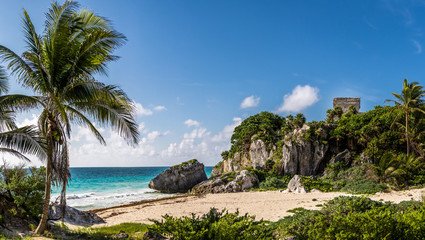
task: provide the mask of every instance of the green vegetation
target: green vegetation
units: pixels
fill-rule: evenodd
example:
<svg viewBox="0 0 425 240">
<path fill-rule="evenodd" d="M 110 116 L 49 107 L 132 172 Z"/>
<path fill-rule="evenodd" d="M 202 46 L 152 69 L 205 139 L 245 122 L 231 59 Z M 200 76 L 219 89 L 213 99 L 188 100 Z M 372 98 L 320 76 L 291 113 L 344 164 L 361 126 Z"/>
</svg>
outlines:
<svg viewBox="0 0 425 240">
<path fill-rule="evenodd" d="M 234 213 L 229 213 L 225 210 L 219 211 L 216 209 L 212 208 L 209 212 L 200 217 L 193 214 L 191 217 L 187 217 L 175 218 L 167 215 L 163 216 L 164 220 L 160 221 L 152 220 L 155 224 L 148 227 L 149 231 L 174 239 L 183 239 L 188 240 L 192 239 L 196 240 L 209 239 L 273 239 L 273 229 L 264 221 L 255 221 L 255 217 L 249 216 L 248 215 L 240 216 L 238 212 Z"/>
<path fill-rule="evenodd" d="M 112 239 L 143 239 L 143 236 L 147 230 L 148 226 L 149 225 L 137 223 L 123 223 L 111 226 L 99 227 L 87 227 L 79 228 L 75 230 L 71 230 L 64 225 L 58 225 L 47 235 L 55 239 L 58 235 L 65 239 L 91 239 L 95 240 Z M 119 237 L 119 234 L 123 234 L 123 237 Z M 129 237 L 124 237 L 126 233 Z"/>
<path fill-rule="evenodd" d="M 233 157 L 236 152 L 246 152 L 249 148 L 253 136 L 256 135 L 256 139 L 260 139 L 264 141 L 267 145 L 271 143 L 277 142 L 282 136 L 281 130 L 289 127 L 284 117 L 268 112 L 262 112 L 260 113 L 249 117 L 243 121 L 240 125 L 236 127 L 232 136 L 231 141 L 232 145 L 228 156 L 224 156 L 225 152 L 221 153 L 224 160 L 229 156 Z"/>
<path fill-rule="evenodd" d="M 196 159 L 191 159 L 191 160 L 184 162 L 180 164 L 175 165 L 172 167 L 184 167 L 189 164 L 193 164 L 198 162 L 198 160 Z"/>
<path fill-rule="evenodd" d="M 276 226 L 281 237 L 293 236 L 297 239 L 382 239 L 425 239 L 425 203 L 412 201 L 408 202 L 402 202 L 398 204 L 386 203 L 382 203 L 378 201 L 373 201 L 368 198 L 354 197 L 350 197 L 342 196 L 334 199 L 326 203 L 321 210 L 314 210 L 296 209 L 295 214 L 285 218 L 271 225 Z"/>
<path fill-rule="evenodd" d="M 45 181 L 45 168 L 32 168 L 26 169 L 19 167 L 10 168 L 6 166 L 1 166 L 0 171 L 0 225 L 2 225 L 10 222 L 14 219 L 19 219 L 30 222 L 38 221 L 42 212 L 43 197 Z"/>
</svg>

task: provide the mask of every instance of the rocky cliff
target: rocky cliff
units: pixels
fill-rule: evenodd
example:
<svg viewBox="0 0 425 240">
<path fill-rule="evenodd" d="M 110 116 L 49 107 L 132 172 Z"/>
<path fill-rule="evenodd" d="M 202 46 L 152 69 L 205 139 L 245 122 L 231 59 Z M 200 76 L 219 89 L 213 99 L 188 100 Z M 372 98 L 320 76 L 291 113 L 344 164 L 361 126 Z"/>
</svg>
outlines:
<svg viewBox="0 0 425 240">
<path fill-rule="evenodd" d="M 330 148 L 328 142 L 328 133 L 330 130 L 330 126 L 324 126 L 317 128 L 313 128 L 305 124 L 301 128 L 297 128 L 286 134 L 282 138 L 279 142 L 270 143 L 267 145 L 263 140 L 259 139 L 254 135 L 251 139 L 251 143 L 247 152 L 237 152 L 231 157 L 229 157 L 215 166 L 212 172 L 212 177 L 233 171 L 238 171 L 247 167 L 251 167 L 255 169 L 268 170 L 273 169 L 276 173 L 293 175 L 297 174 L 306 175 L 315 175 L 321 173 L 326 165 L 334 154 Z"/>
</svg>

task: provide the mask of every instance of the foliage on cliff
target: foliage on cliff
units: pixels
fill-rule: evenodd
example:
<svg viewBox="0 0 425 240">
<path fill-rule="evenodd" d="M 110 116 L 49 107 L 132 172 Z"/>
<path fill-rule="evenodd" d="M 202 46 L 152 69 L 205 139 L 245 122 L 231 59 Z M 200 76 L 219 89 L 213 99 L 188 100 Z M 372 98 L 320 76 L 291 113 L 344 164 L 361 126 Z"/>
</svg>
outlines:
<svg viewBox="0 0 425 240">
<path fill-rule="evenodd" d="M 232 156 L 237 152 L 247 152 L 251 143 L 253 135 L 256 135 L 258 139 L 262 140 L 266 143 L 273 143 L 278 141 L 282 136 L 282 129 L 288 128 L 288 126 L 285 118 L 275 114 L 268 112 L 261 112 L 261 113 L 251 116 L 246 119 L 238 126 L 234 130 L 231 140 L 232 145 L 228 153 Z"/>
<path fill-rule="evenodd" d="M 404 144 L 403 135 L 393 124 L 400 112 L 400 111 L 390 106 L 376 106 L 374 109 L 361 114 L 354 114 L 349 112 L 343 115 L 336 121 L 337 127 L 330 132 L 331 138 L 335 140 L 338 145 L 338 148 L 343 149 L 347 148 L 358 153 L 364 152 L 368 156 L 375 162 L 382 157 L 384 153 L 389 151 L 396 152 L 403 152 L 405 149 Z"/>
<path fill-rule="evenodd" d="M 12 220 L 17 218 L 27 220 L 38 220 L 41 214 L 43 199 L 43 192 L 45 184 L 45 167 L 37 168 L 33 168 L 25 169 L 21 167 L 10 168 L 6 166 L 1 166 L 0 171 L 0 225 L 9 224 Z"/>
</svg>

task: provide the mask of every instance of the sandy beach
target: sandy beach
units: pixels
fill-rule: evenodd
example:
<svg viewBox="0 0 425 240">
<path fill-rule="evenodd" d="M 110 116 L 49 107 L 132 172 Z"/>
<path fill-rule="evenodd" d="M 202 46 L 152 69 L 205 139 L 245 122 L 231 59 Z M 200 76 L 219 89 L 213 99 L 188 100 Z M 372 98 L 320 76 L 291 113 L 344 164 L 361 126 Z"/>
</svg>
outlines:
<svg viewBox="0 0 425 240">
<path fill-rule="evenodd" d="M 208 212 L 210 208 L 214 207 L 218 209 L 226 209 L 230 212 L 234 212 L 238 209 L 241 214 L 255 215 L 257 220 L 261 219 L 275 221 L 292 214 L 286 211 L 299 207 L 310 209 L 321 209 L 318 205 L 336 197 L 349 194 L 338 192 L 324 193 L 320 192 L 300 194 L 290 193 L 284 193 L 277 191 L 270 191 L 266 192 L 246 192 L 234 193 L 212 194 L 193 196 L 184 196 L 173 199 L 168 199 L 125 206 L 98 210 L 93 210 L 107 222 L 96 226 L 114 225 L 125 222 L 150 223 L 149 219 L 161 220 L 163 215 L 167 214 L 176 217 L 189 216 L 193 213 L 200 215 Z M 423 195 L 425 195 L 425 188 L 402 191 L 394 191 L 387 193 L 379 193 L 367 196 L 373 200 L 382 201 L 389 201 L 397 203 L 402 201 L 415 200 L 421 200 Z"/>
</svg>

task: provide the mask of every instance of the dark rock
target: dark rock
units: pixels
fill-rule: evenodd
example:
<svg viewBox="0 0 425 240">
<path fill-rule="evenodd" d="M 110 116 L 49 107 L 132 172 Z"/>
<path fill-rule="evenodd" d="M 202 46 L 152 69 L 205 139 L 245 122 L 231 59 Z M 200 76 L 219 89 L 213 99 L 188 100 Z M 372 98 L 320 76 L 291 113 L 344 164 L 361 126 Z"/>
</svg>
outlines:
<svg viewBox="0 0 425 240">
<path fill-rule="evenodd" d="M 112 236 L 112 239 L 126 239 L 130 236 L 123 231 L 120 231 L 119 233 Z"/>
<path fill-rule="evenodd" d="M 307 192 L 303 184 L 301 183 L 302 179 L 300 176 L 296 175 L 295 174 L 288 184 L 288 186 L 287 190 L 284 191 L 286 192 L 301 193 L 305 193 Z"/>
<path fill-rule="evenodd" d="M 247 170 L 241 170 L 243 171 L 230 172 L 213 178 L 207 181 L 204 181 L 192 188 L 191 193 L 221 193 L 240 192 L 246 189 L 254 187 L 259 181 L 256 175 L 252 174 Z"/>
<path fill-rule="evenodd" d="M 340 162 L 343 162 L 344 164 L 344 166 L 349 166 L 351 163 L 351 154 L 349 150 L 347 149 L 346 149 L 342 152 L 338 153 L 335 157 L 331 159 L 329 163 L 332 164 Z"/>
<path fill-rule="evenodd" d="M 63 219 L 61 219 L 62 215 L 62 209 L 60 205 L 56 203 L 54 203 L 54 204 L 50 206 L 49 213 L 49 220 L 53 220 L 53 222 L 57 221 L 61 221 L 75 225 L 84 226 L 90 226 L 96 224 L 105 223 L 105 221 L 100 217 L 94 213 L 89 212 L 81 211 L 75 208 L 69 206 L 65 206 L 65 213 L 63 217 Z"/>
<path fill-rule="evenodd" d="M 166 239 L 165 237 L 159 234 L 149 231 L 148 231 L 143 235 L 143 239 L 146 240 L 161 240 Z"/>
<path fill-rule="evenodd" d="M 193 159 L 165 170 L 150 181 L 149 188 L 155 189 L 165 193 L 185 193 L 197 184 L 207 179 L 203 164 L 198 162 L 196 159 Z"/>
</svg>

